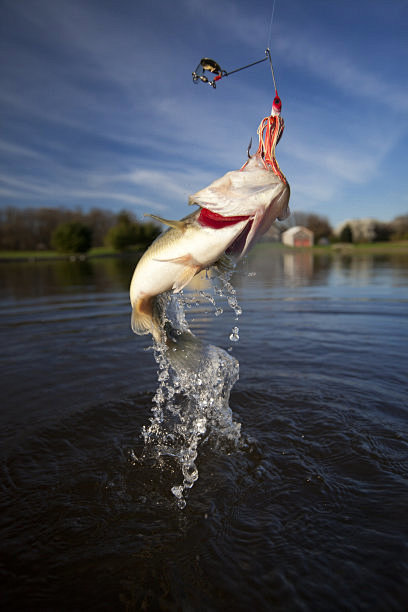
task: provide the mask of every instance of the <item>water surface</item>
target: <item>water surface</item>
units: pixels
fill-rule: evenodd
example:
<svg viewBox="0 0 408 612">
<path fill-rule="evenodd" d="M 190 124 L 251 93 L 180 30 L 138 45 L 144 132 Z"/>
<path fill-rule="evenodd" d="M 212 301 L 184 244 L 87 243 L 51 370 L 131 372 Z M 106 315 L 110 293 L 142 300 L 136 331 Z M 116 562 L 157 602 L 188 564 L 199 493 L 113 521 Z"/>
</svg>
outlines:
<svg viewBox="0 0 408 612">
<path fill-rule="evenodd" d="M 307 252 L 279 253 L 261 245 L 232 278 L 243 313 L 239 318 L 220 298 L 223 315 L 215 316 L 216 307 L 198 293 L 187 313 L 192 330 L 200 337 L 222 348 L 240 362 L 240 378 L 231 391 L 230 405 L 235 421 L 242 425 L 239 445 L 221 444 L 209 439 L 198 448 L 197 465 L 199 477 L 189 492 L 185 509 L 180 511 L 170 488 L 180 480 L 179 467 L 170 457 L 160 463 L 139 460 L 143 452 L 142 427 L 148 425 L 157 384 L 157 367 L 148 337 L 137 337 L 131 332 L 128 288 L 135 261 L 117 259 L 76 262 L 9 263 L 0 265 L 0 321 L 2 336 L 1 449 L 2 599 L 6 610 L 371 610 L 405 610 L 408 599 L 408 529 L 407 525 L 408 487 L 407 357 L 408 335 L 408 258 L 404 256 L 317 256 Z M 234 326 L 239 326 L 239 343 L 228 339 Z M 204 279 L 196 291 L 209 293 Z"/>
</svg>

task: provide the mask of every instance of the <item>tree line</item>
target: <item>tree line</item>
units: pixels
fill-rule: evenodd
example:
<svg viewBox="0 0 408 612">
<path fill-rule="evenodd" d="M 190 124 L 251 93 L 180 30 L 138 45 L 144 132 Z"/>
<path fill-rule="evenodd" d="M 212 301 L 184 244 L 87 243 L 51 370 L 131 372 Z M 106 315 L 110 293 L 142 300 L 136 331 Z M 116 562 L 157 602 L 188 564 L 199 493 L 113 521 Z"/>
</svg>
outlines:
<svg viewBox="0 0 408 612">
<path fill-rule="evenodd" d="M 125 210 L 115 213 L 105 209 L 95 208 L 85 212 L 80 209 L 52 208 L 27 208 L 23 209 L 10 206 L 0 209 L 0 250 L 27 251 L 52 250 L 69 253 L 87 252 L 91 247 L 108 246 L 119 251 L 134 247 L 145 248 L 160 232 L 160 228 L 152 221 L 139 221 L 134 214 Z M 302 225 L 313 231 L 316 244 L 321 240 L 351 242 L 395 240 L 408 240 L 408 214 L 399 216 L 390 222 L 383 222 L 370 219 L 353 220 L 344 224 L 336 235 L 327 218 L 316 214 L 304 212 L 295 212 L 295 221 L 297 225 Z"/>
<path fill-rule="evenodd" d="M 301 225 L 313 231 L 315 244 L 324 239 L 331 242 L 369 242 L 399 240 L 408 240 L 408 214 L 398 216 L 389 222 L 385 222 L 374 219 L 355 219 L 343 222 L 335 231 L 330 224 L 327 218 L 316 214 L 303 212 L 296 212 L 295 217 L 296 225 Z"/>
<path fill-rule="evenodd" d="M 108 246 L 120 251 L 133 247 L 144 247 L 154 239 L 160 232 L 160 228 L 153 222 L 138 221 L 132 213 L 124 210 L 118 213 L 114 213 L 108 210 L 98 208 L 94 208 L 86 213 L 80 209 L 52 208 L 18 208 L 10 206 L 0 210 L 0 250 L 18 250 L 30 251 L 53 250 L 70 253 L 86 252 L 92 247 Z"/>
<path fill-rule="evenodd" d="M 341 242 L 350 243 L 408 240 L 408 214 L 395 217 L 391 222 L 384 222 L 373 219 L 353 219 L 342 223 L 337 232 L 336 239 Z"/>
</svg>

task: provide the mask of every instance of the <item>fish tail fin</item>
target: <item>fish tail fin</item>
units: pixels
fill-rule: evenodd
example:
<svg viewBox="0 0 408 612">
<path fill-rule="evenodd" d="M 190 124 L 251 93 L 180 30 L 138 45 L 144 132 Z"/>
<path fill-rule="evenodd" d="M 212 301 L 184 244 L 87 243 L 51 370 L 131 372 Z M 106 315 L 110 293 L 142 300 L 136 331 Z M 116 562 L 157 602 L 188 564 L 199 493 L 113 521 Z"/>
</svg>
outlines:
<svg viewBox="0 0 408 612">
<path fill-rule="evenodd" d="M 195 372 L 199 371 L 205 356 L 205 349 L 206 345 L 188 329 L 176 329 L 167 323 L 165 327 L 166 334 L 166 338 L 165 342 L 168 350 L 167 354 L 171 365 L 176 372 L 183 371 L 188 371 Z"/>
<path fill-rule="evenodd" d="M 157 302 L 155 296 L 148 296 L 137 299 L 132 309 L 131 322 L 131 327 L 134 333 L 141 335 L 151 333 L 158 342 L 162 341 L 162 332 L 160 324 L 160 319 Z"/>
<path fill-rule="evenodd" d="M 172 367 L 177 371 L 181 370 L 186 371 L 197 371 L 202 361 L 205 357 L 205 345 L 184 325 L 173 327 L 172 323 L 163 316 L 166 308 L 166 298 L 162 295 L 155 296 L 143 296 L 138 298 L 133 305 L 131 320 L 131 325 L 133 332 L 139 335 L 152 334 L 154 339 L 158 344 L 167 348 L 167 354 Z"/>
</svg>

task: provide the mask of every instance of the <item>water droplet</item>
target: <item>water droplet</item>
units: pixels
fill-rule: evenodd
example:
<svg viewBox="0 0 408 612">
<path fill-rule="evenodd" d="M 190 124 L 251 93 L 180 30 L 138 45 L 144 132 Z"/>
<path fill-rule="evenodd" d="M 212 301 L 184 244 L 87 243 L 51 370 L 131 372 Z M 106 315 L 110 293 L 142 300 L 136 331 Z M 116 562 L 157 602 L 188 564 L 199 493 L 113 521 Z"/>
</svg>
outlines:
<svg viewBox="0 0 408 612">
<path fill-rule="evenodd" d="M 191 488 L 196 480 L 198 479 L 199 475 L 198 476 L 198 471 L 194 463 L 192 463 L 186 466 L 183 466 L 182 471 L 183 475 L 185 479 L 185 485 L 183 485 L 189 488 Z"/>
<path fill-rule="evenodd" d="M 229 337 L 230 341 L 235 342 L 237 342 L 239 339 L 239 328 L 236 326 L 232 328 L 232 332 Z"/>
<path fill-rule="evenodd" d="M 176 498 L 181 499 L 183 495 L 183 486 L 181 485 L 177 486 L 173 486 L 171 489 L 171 491 Z"/>
<path fill-rule="evenodd" d="M 204 418 L 200 419 L 199 418 L 196 422 L 195 427 L 197 434 L 202 434 L 205 432 L 206 428 L 206 419 Z"/>
</svg>

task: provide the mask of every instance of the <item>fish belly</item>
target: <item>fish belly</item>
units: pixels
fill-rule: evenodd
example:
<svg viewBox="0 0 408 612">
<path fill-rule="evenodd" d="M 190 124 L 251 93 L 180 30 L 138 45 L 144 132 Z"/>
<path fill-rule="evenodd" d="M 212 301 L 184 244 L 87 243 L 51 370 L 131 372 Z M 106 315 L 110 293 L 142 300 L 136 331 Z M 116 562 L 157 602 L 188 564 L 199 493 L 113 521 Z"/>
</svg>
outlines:
<svg viewBox="0 0 408 612">
<path fill-rule="evenodd" d="M 164 261 L 159 261 L 152 259 L 150 261 L 144 262 L 142 266 L 137 266 L 133 275 L 130 288 L 130 298 L 133 305 L 139 297 L 148 296 L 154 296 L 170 290 L 174 284 L 174 280 L 184 267 L 183 264 Z"/>
<path fill-rule="evenodd" d="M 180 279 L 187 279 L 203 269 L 215 263 L 244 228 L 248 221 L 244 220 L 232 226 L 219 229 L 196 227 L 187 228 L 184 233 L 172 230 L 165 233 L 154 243 L 149 248 L 138 263 L 133 276 L 130 289 L 130 297 L 133 305 L 139 297 L 154 296 L 177 287 L 182 288 L 186 283 Z"/>
</svg>

